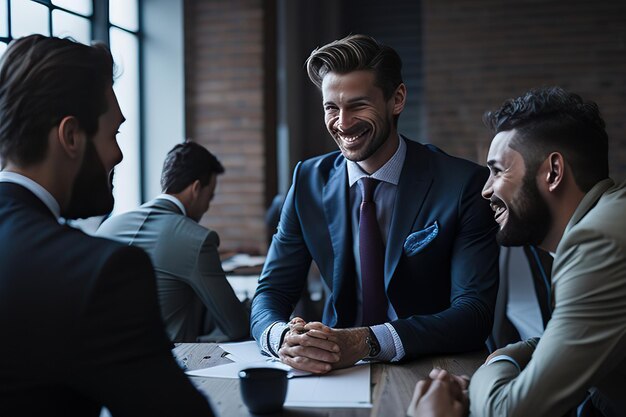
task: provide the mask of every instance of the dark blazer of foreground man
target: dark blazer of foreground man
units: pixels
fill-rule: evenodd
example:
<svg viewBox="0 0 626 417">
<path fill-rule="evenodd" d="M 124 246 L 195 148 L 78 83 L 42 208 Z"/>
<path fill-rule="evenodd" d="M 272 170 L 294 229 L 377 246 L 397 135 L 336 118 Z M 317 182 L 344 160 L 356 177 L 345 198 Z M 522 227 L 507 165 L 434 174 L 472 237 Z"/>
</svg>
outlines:
<svg viewBox="0 0 626 417">
<path fill-rule="evenodd" d="M 69 40 L 32 35 L 12 42 L 2 58 L 0 66 L 0 157 L 3 169 L 0 173 L 0 239 L 3 243 L 0 260 L 0 326 L 3 336 L 0 346 L 0 416 L 98 416 L 103 405 L 115 416 L 213 416 L 209 403 L 192 385 L 173 359 L 158 309 L 154 273 L 148 257 L 142 250 L 103 239 L 88 236 L 63 224 L 60 218 L 72 219 L 104 214 L 112 210 L 111 171 L 123 158 L 116 141 L 116 133 L 124 119 L 112 89 L 113 60 L 105 46 L 86 46 Z"/>
</svg>

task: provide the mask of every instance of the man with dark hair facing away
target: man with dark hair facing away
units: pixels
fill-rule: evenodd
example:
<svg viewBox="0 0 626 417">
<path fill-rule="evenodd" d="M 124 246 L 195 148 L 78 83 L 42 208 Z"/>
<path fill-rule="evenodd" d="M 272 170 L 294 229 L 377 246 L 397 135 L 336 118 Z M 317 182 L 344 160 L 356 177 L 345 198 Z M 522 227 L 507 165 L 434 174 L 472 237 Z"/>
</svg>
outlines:
<svg viewBox="0 0 626 417">
<path fill-rule="evenodd" d="M 113 209 L 112 170 L 123 158 L 115 137 L 124 119 L 113 90 L 113 59 L 104 45 L 86 46 L 70 40 L 33 35 L 12 41 L 0 62 L 0 157 L 2 161 L 0 176 L 0 241 L 4 242 L 0 256 L 0 322 L 3 338 L 0 348 L 0 416 L 98 416 L 103 405 L 114 415 L 185 416 L 213 416 L 208 402 L 193 386 L 176 363 L 159 314 L 154 273 L 148 256 L 142 250 L 85 234 L 64 224 L 61 218 L 72 219 L 107 214 Z"/>
<path fill-rule="evenodd" d="M 157 276 L 157 289 L 162 316 L 171 341 L 182 342 L 211 341 L 239 340 L 249 336 L 249 313 L 246 307 L 238 300 L 223 271 L 218 252 L 219 238 L 216 232 L 197 223 L 208 209 L 217 185 L 217 176 L 224 172 L 224 168 L 215 156 L 202 146 L 190 140 L 174 147 L 166 156 L 161 177 L 162 194 L 135 210 L 110 218 L 101 225 L 96 234 L 143 248 L 151 257 Z"/>
</svg>

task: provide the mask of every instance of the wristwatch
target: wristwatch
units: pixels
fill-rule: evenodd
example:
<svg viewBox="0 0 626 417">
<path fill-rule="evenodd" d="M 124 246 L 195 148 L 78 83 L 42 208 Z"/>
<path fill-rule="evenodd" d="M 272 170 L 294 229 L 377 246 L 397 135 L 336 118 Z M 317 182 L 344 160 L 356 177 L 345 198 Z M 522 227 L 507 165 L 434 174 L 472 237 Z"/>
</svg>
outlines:
<svg viewBox="0 0 626 417">
<path fill-rule="evenodd" d="M 380 345 L 372 329 L 368 327 L 369 331 L 369 335 L 367 336 L 365 341 L 368 346 L 369 350 L 369 352 L 367 356 L 367 358 L 375 358 L 379 354 L 381 350 Z"/>
</svg>

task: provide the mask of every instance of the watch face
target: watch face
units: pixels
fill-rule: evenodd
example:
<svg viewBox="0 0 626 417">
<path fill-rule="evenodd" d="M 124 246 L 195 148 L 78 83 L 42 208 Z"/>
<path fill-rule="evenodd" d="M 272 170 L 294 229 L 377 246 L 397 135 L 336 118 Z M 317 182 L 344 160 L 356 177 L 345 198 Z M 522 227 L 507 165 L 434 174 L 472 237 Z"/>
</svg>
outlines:
<svg viewBox="0 0 626 417">
<path fill-rule="evenodd" d="M 366 338 L 366 342 L 369 348 L 369 352 L 368 355 L 370 357 L 374 357 L 378 355 L 380 351 L 380 347 L 377 341 L 374 336 L 369 336 Z"/>
</svg>

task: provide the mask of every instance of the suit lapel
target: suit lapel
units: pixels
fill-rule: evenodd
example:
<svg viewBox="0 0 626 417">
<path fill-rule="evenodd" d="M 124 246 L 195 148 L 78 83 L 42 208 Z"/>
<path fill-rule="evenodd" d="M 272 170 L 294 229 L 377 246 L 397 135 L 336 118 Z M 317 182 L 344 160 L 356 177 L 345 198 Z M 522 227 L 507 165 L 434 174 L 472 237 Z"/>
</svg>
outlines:
<svg viewBox="0 0 626 417">
<path fill-rule="evenodd" d="M 397 266 L 403 251 L 404 241 L 410 233 L 430 187 L 432 183 L 432 174 L 428 159 L 424 157 L 423 146 L 405 138 L 407 146 L 406 156 L 400 177 L 387 242 L 385 261 L 385 287 L 387 288 Z"/>
<path fill-rule="evenodd" d="M 343 157 L 339 157 L 334 169 L 331 173 L 328 181 L 323 188 L 322 197 L 324 211 L 329 230 L 333 252 L 333 272 L 332 283 L 327 282 L 333 289 L 333 296 L 337 313 L 337 323 L 331 324 L 340 327 L 345 327 L 353 324 L 356 316 L 356 292 L 354 266 L 354 258 L 352 254 L 352 233 L 350 227 L 350 220 L 348 183 L 346 163 Z"/>
</svg>

